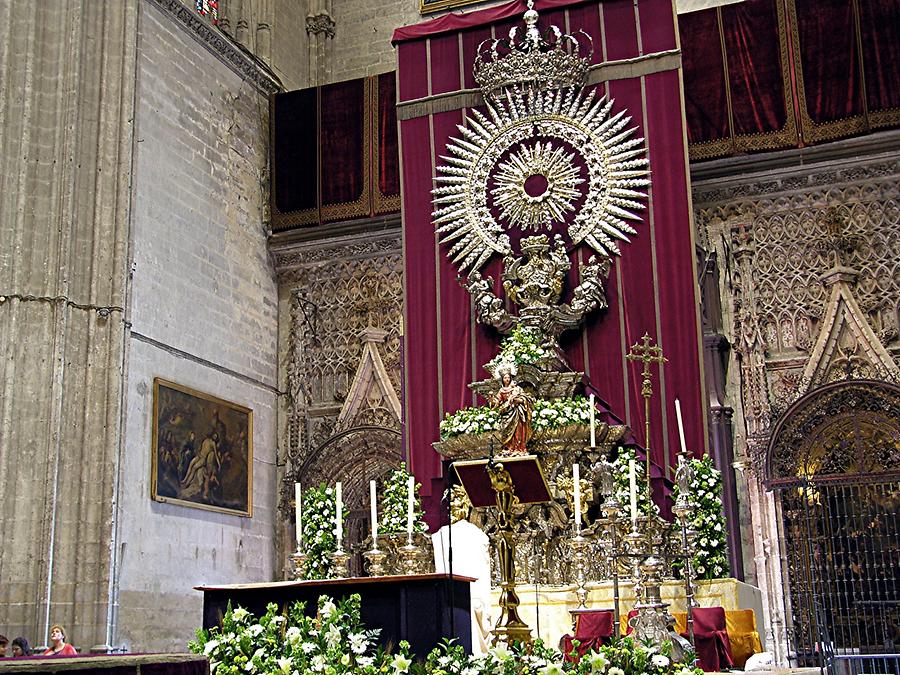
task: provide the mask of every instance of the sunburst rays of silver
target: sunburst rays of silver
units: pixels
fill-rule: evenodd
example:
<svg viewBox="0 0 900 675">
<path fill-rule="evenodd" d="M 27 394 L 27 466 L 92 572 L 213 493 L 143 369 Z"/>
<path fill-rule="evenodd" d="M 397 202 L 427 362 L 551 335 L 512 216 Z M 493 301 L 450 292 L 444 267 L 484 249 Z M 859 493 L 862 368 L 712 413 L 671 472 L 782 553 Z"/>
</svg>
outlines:
<svg viewBox="0 0 900 675">
<path fill-rule="evenodd" d="M 500 216 L 508 221 L 512 226 L 528 230 L 550 229 L 552 221 L 562 221 L 567 212 L 575 211 L 574 203 L 581 194 L 577 188 L 584 181 L 579 177 L 580 171 L 574 160 L 574 155 L 561 146 L 554 148 L 551 142 L 538 141 L 532 145 L 525 145 L 512 152 L 506 161 L 500 163 L 494 178 L 496 186 L 491 191 L 501 212 Z M 540 194 L 532 195 L 526 190 L 526 181 L 537 174 L 546 180 L 546 187 Z"/>
<path fill-rule="evenodd" d="M 503 217 L 496 220 L 489 209 L 488 182 L 493 169 L 505 170 L 499 161 L 508 151 L 525 142 L 539 139 L 548 147 L 557 149 L 565 142 L 582 160 L 586 168 L 587 182 L 580 187 L 585 200 L 566 227 L 572 246 L 584 242 L 600 254 L 610 257 L 620 254 L 619 242 L 627 242 L 637 232 L 627 221 L 641 221 L 637 212 L 645 208 L 646 188 L 650 183 L 644 138 L 634 136 L 636 129 L 624 110 L 611 115 L 614 102 L 577 88 L 538 90 L 531 87 L 511 87 L 500 96 L 488 98 L 486 115 L 474 109 L 458 129 L 462 137 L 448 140 L 447 155 L 441 155 L 442 164 L 437 167 L 436 187 L 433 191 L 433 223 L 443 243 L 450 243 L 450 257 L 463 273 L 478 269 L 495 254 L 512 254 L 509 236 L 504 230 Z"/>
</svg>

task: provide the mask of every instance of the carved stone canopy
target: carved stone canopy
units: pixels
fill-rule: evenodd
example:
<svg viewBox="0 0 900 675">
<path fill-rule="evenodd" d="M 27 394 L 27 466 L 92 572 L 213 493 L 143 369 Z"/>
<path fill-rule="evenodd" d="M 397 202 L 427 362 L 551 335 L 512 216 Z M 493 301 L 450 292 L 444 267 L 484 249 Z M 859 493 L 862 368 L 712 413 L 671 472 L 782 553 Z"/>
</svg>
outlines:
<svg viewBox="0 0 900 675">
<path fill-rule="evenodd" d="M 869 380 L 852 380 L 832 383 L 818 389 L 797 401 L 784 415 L 774 430 L 768 450 L 766 473 L 769 486 L 787 486 L 829 476 L 848 475 L 866 475 L 900 471 L 900 387 L 888 382 Z"/>
</svg>

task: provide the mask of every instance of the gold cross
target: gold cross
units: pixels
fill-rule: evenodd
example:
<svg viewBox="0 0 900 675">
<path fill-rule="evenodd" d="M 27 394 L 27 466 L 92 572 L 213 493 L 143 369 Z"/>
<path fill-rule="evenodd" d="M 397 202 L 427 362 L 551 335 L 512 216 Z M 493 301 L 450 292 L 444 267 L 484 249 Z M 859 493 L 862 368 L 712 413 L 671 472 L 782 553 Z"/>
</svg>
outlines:
<svg viewBox="0 0 900 675">
<path fill-rule="evenodd" d="M 650 366 L 653 363 L 664 363 L 668 361 L 663 355 L 662 349 L 657 345 L 651 345 L 653 339 L 646 332 L 642 339 L 643 344 L 639 343 L 632 344 L 631 351 L 625 356 L 629 361 L 643 361 L 642 384 L 641 395 L 647 398 L 651 397 L 653 393 L 652 388 Z"/>
<path fill-rule="evenodd" d="M 662 348 L 657 345 L 650 345 L 654 341 L 646 332 L 641 341 L 632 345 L 631 350 L 625 357 L 630 361 L 641 361 L 643 365 L 641 394 L 645 400 L 645 440 L 646 462 L 646 475 L 648 496 L 652 495 L 650 480 L 650 399 L 653 394 L 650 366 L 654 363 L 662 364 L 668 361 L 663 355 Z"/>
</svg>

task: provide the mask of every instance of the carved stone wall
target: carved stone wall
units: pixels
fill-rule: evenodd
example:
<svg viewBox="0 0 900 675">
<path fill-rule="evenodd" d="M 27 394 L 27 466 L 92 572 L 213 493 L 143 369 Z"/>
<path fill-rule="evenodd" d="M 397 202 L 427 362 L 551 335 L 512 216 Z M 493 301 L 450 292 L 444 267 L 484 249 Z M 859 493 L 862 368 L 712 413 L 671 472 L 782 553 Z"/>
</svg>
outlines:
<svg viewBox="0 0 900 675">
<path fill-rule="evenodd" d="M 735 465 L 738 469 L 748 580 L 760 586 L 766 595 L 767 633 L 781 662 L 788 657 L 784 599 L 783 550 L 777 506 L 771 492 L 765 491 L 765 457 L 774 425 L 795 400 L 832 380 L 865 378 L 896 380 L 900 346 L 897 315 L 900 310 L 900 163 L 896 159 L 900 133 L 887 132 L 880 137 L 836 143 L 821 148 L 775 154 L 752 163 L 750 159 L 695 168 L 693 198 L 700 245 L 718 260 L 724 331 L 734 350 L 725 394 L 735 409 Z"/>
<path fill-rule="evenodd" d="M 354 527 L 354 521 L 368 518 L 368 481 L 396 467 L 401 458 L 400 408 L 402 341 L 402 257 L 399 228 L 395 226 L 388 231 L 299 244 L 273 239 L 272 247 L 279 273 L 281 324 L 279 349 L 285 401 L 282 411 L 279 461 L 282 471 L 280 550 L 285 560 L 293 541 L 293 481 L 308 485 L 344 483 L 345 502 L 352 513 L 347 530 L 351 537 L 368 534 L 364 527 Z"/>
</svg>

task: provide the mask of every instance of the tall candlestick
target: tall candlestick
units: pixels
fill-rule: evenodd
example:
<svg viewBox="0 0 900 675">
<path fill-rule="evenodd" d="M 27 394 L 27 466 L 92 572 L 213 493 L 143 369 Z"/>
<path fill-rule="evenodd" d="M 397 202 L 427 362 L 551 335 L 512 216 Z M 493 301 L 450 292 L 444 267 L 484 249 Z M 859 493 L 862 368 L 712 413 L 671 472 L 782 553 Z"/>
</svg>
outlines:
<svg viewBox="0 0 900 675">
<path fill-rule="evenodd" d="M 595 424 L 595 395 L 591 392 L 589 399 L 590 425 L 590 445 L 592 448 L 596 447 Z"/>
<path fill-rule="evenodd" d="M 297 549 L 302 551 L 302 538 L 303 540 L 302 528 L 303 524 L 302 519 L 302 492 L 300 482 L 295 482 L 295 514 L 296 536 Z"/>
<path fill-rule="evenodd" d="M 343 520 L 342 483 L 337 481 L 336 486 L 335 515 L 336 517 L 336 537 L 338 550 L 343 550 L 342 544 L 343 536 Z"/>
<path fill-rule="evenodd" d="M 684 430 L 681 408 L 679 399 L 675 398 L 675 407 L 678 427 L 680 440 L 681 451 L 686 455 L 687 451 Z"/>
<path fill-rule="evenodd" d="M 630 500 L 631 520 L 632 518 L 633 529 L 636 529 L 638 515 L 637 506 L 636 466 L 634 458 L 629 461 L 629 478 Z"/>
<path fill-rule="evenodd" d="M 576 533 L 580 533 L 582 521 L 581 504 L 580 471 L 580 465 L 576 463 L 573 466 L 573 496 L 575 517 Z"/>
<path fill-rule="evenodd" d="M 409 535 L 412 535 L 414 527 L 414 506 L 415 480 L 414 476 L 410 476 L 408 482 L 408 496 L 407 531 Z"/>
<path fill-rule="evenodd" d="M 373 549 L 377 549 L 378 526 L 376 492 L 376 484 L 375 480 L 370 480 L 370 506 L 371 524 L 373 545 Z"/>
</svg>

